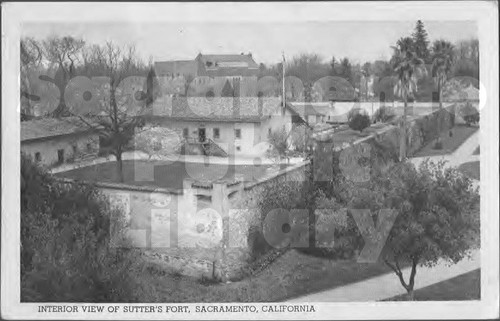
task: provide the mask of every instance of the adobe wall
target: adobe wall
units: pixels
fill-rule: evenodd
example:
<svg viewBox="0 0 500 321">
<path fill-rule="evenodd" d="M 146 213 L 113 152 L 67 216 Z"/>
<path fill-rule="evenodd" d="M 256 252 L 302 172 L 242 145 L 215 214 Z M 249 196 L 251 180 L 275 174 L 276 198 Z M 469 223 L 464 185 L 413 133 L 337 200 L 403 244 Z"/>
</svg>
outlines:
<svg viewBox="0 0 500 321">
<path fill-rule="evenodd" d="M 96 155 L 99 148 L 99 140 L 97 134 L 80 134 L 78 135 L 67 135 L 59 137 L 53 137 L 49 139 L 21 142 L 21 151 L 35 160 L 35 154 L 40 152 L 41 160 L 41 164 L 48 166 L 51 166 L 58 163 L 58 150 L 64 150 L 64 158 L 65 162 L 69 161 L 69 162 L 85 154 L 89 154 Z M 76 154 L 73 147 L 76 146 Z"/>
<path fill-rule="evenodd" d="M 307 178 L 310 167 L 310 161 L 305 161 L 268 175 L 253 183 L 225 182 L 217 182 L 202 184 L 186 180 L 182 191 L 143 186 L 141 187 L 110 183 L 99 183 L 95 185 L 111 200 L 112 206 L 121 208 L 129 225 L 128 233 L 134 246 L 145 248 L 143 252 L 146 259 L 166 269 L 198 278 L 205 277 L 216 277 L 224 280 L 237 278 L 245 274 L 251 260 L 251 244 L 249 244 L 249 233 L 252 227 L 261 229 L 263 222 L 258 206 L 265 189 L 279 189 L 286 183 L 293 181 L 290 198 L 298 197 L 301 192 L 302 184 Z M 422 132 L 430 133 L 440 120 L 443 124 L 443 130 L 449 121 L 449 114 L 445 109 L 422 118 L 412 119 L 408 122 L 409 130 L 409 155 L 413 153 L 424 145 L 427 138 Z M 389 126 L 383 131 L 356 141 L 354 145 L 373 140 L 392 142 L 396 149 L 399 145 L 399 127 Z M 353 145 L 333 147 L 335 151 L 341 151 Z"/>
</svg>

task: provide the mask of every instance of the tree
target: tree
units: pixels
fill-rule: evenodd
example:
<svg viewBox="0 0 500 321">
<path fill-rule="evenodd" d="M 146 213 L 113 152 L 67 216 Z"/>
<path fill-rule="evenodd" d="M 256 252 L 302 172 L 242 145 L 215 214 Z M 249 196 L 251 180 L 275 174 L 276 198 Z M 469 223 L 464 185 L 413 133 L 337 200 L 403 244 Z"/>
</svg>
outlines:
<svg viewBox="0 0 500 321">
<path fill-rule="evenodd" d="M 54 110 L 52 114 L 57 117 L 62 116 L 67 116 L 68 112 L 64 97 L 64 93 L 66 86 L 70 79 L 76 75 L 76 64 L 80 59 L 85 43 L 82 39 L 77 39 L 70 36 L 58 37 L 52 36 L 43 42 L 44 54 L 49 63 L 57 66 L 58 70 L 54 78 L 46 77 L 42 79 L 51 82 L 59 88 L 61 95 L 58 107 Z"/>
<path fill-rule="evenodd" d="M 290 138 L 291 132 L 287 132 L 284 126 L 280 129 L 276 130 L 270 132 L 268 136 L 268 142 L 271 146 L 272 150 L 270 152 L 276 156 L 279 160 L 284 157 L 287 157 L 292 143 Z"/>
<path fill-rule="evenodd" d="M 398 40 L 397 45 L 393 47 L 394 53 L 391 59 L 391 63 L 395 72 L 397 81 L 393 92 L 404 100 L 404 109 L 401 128 L 400 157 L 402 161 L 406 156 L 406 124 L 408 104 L 408 99 L 412 97 L 417 90 L 417 80 L 427 73 L 424 65 L 424 61 L 416 55 L 414 51 L 412 51 L 413 45 L 411 38 L 402 38 Z"/>
<path fill-rule="evenodd" d="M 432 63 L 431 72 L 438 89 L 439 99 L 440 108 L 442 108 L 442 91 L 447 80 L 448 76 L 451 71 L 454 58 L 454 49 L 453 45 L 449 42 L 444 40 L 437 40 L 433 43 L 432 50 Z"/>
<path fill-rule="evenodd" d="M 78 113 L 81 120 L 91 128 L 97 131 L 103 140 L 103 144 L 108 146 L 110 153 L 116 157 L 117 165 L 117 175 L 120 181 L 124 181 L 122 156 L 127 146 L 133 138 L 137 128 L 143 127 L 144 121 L 143 117 L 146 112 L 146 94 L 142 91 L 136 91 L 137 88 L 144 88 L 144 84 L 138 77 L 136 84 L 130 82 L 123 87 L 122 80 L 130 76 L 145 74 L 146 67 L 136 56 L 134 46 L 122 48 L 108 41 L 105 45 L 101 46 L 96 45 L 92 46 L 86 60 L 87 65 L 83 67 L 89 77 L 96 76 L 104 76 L 108 79 L 98 87 L 98 99 L 100 108 L 86 112 L 87 118 L 82 117 L 82 112 Z M 142 94 L 137 97 L 138 92 Z"/>
<path fill-rule="evenodd" d="M 149 65 L 150 65 L 144 90 L 142 91 L 146 93 L 146 107 L 150 107 L 157 98 L 161 96 L 161 91 L 158 79 L 153 65 L 151 61 Z"/>
<path fill-rule="evenodd" d="M 33 38 L 22 38 L 20 42 L 20 92 L 21 98 L 31 99 L 30 72 L 38 68 L 43 58 L 43 50 L 42 46 L 38 41 Z M 21 104 L 21 116 L 22 120 L 26 119 L 27 117 L 32 116 L 33 113 L 29 104 Z"/>
<path fill-rule="evenodd" d="M 343 58 L 340 63 L 338 74 L 338 76 L 344 78 L 352 84 L 353 81 L 352 66 L 348 58 Z"/>
<path fill-rule="evenodd" d="M 381 106 L 380 108 L 375 111 L 373 118 L 374 116 L 374 121 L 385 122 L 387 122 L 391 120 L 395 117 L 395 114 L 392 108 L 385 106 Z"/>
<path fill-rule="evenodd" d="M 418 20 L 415 27 L 414 34 L 413 32 L 412 37 L 414 44 L 415 48 L 414 49 L 417 56 L 422 59 L 427 63 L 430 55 L 428 47 L 429 43 L 428 36 L 423 23 L 421 20 Z"/>
<path fill-rule="evenodd" d="M 121 219 L 123 214 L 116 209 L 112 209 L 99 192 L 93 186 L 60 183 L 25 156 L 21 154 L 21 235 L 20 242 L 21 302 L 138 302 L 154 299 L 144 295 L 152 290 L 141 284 L 137 278 L 142 268 L 140 253 L 129 246 L 122 234 L 124 223 Z"/>
<path fill-rule="evenodd" d="M 409 161 L 394 164 L 371 178 L 368 184 L 354 189 L 348 208 L 355 209 L 370 209 L 373 217 L 376 221 L 380 210 L 391 210 L 397 215 L 388 236 L 381 258 L 396 274 L 410 299 L 414 299 L 414 286 L 418 266 L 434 266 L 440 258 L 455 264 L 468 255 L 469 250 L 479 245 L 479 193 L 473 186 L 471 180 L 454 168 L 444 169 L 444 163 L 437 164 L 425 162 L 417 169 Z M 406 281 L 402 272 L 403 264 L 409 264 L 411 271 L 409 277 Z"/>
<path fill-rule="evenodd" d="M 228 78 L 225 83 L 222 89 L 221 93 L 221 97 L 234 97 L 234 90 Z"/>
<path fill-rule="evenodd" d="M 458 42 L 455 46 L 455 62 L 453 67 L 452 74 L 454 77 L 461 76 L 467 76 L 479 80 L 479 43 L 478 39 L 470 39 L 472 40 L 462 41 Z"/>
<path fill-rule="evenodd" d="M 454 58 L 454 50 L 453 46 L 450 42 L 443 40 L 437 40 L 433 43 L 432 52 L 432 65 L 431 70 L 432 76 L 437 86 L 439 98 L 439 107 L 442 108 L 442 95 L 443 89 L 447 81 L 449 73 L 451 72 L 451 70 Z M 437 139 L 436 144 L 440 144 L 440 134 L 441 130 L 440 128 L 440 124 L 438 121 L 438 135 Z"/>
<path fill-rule="evenodd" d="M 333 76 L 337 76 L 337 73 L 338 63 L 335 57 L 333 55 L 330 64 L 330 75 Z"/>
<path fill-rule="evenodd" d="M 302 124 L 296 125 L 292 128 L 291 137 L 291 142 L 295 151 L 301 152 L 305 157 L 312 151 L 312 147 L 314 142 L 313 137 L 313 131 L 311 127 L 304 123 L 300 123 Z"/>
<path fill-rule="evenodd" d="M 480 117 L 479 111 L 475 108 L 474 108 L 470 102 L 467 102 L 464 107 L 461 108 L 460 112 L 462 117 L 468 126 L 479 123 Z"/>
<path fill-rule="evenodd" d="M 371 120 L 370 122 L 370 118 L 367 114 L 361 113 L 357 113 L 350 119 L 348 124 L 351 129 L 356 130 L 361 132 L 366 128 L 370 126 Z"/>
<path fill-rule="evenodd" d="M 286 66 L 286 76 L 294 76 L 298 78 L 303 82 L 304 90 L 304 98 L 306 102 L 312 101 L 314 96 L 313 89 L 314 83 L 321 78 L 327 76 L 330 72 L 330 67 L 327 63 L 323 63 L 321 55 L 313 54 L 300 54 L 300 55 L 293 57 Z"/>
</svg>

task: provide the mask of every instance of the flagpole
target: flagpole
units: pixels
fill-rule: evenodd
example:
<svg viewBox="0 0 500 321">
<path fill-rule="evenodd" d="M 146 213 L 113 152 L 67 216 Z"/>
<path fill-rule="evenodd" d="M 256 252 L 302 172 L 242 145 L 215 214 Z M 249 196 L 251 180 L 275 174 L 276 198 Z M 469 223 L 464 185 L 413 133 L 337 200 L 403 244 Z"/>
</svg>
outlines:
<svg viewBox="0 0 500 321">
<path fill-rule="evenodd" d="M 286 104 L 285 97 L 285 60 L 284 51 L 282 51 L 282 60 L 283 58 L 282 67 L 282 96 L 283 112 L 284 112 Z"/>
</svg>

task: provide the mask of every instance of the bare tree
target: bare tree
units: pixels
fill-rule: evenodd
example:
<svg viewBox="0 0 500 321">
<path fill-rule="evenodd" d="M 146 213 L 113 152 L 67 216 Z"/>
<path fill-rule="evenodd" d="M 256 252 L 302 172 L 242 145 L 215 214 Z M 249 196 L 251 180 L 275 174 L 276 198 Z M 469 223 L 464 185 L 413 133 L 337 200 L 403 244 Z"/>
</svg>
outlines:
<svg viewBox="0 0 500 321">
<path fill-rule="evenodd" d="M 58 87 L 61 94 L 59 104 L 57 108 L 51 114 L 56 117 L 68 115 L 68 112 L 64 98 L 64 93 L 68 83 L 76 74 L 76 63 L 78 63 L 80 59 L 83 47 L 85 46 L 85 42 L 81 39 L 77 39 L 70 36 L 62 37 L 62 38 L 53 36 L 42 42 L 44 55 L 49 64 L 53 66 L 57 66 L 57 71 L 53 79 L 44 75 L 40 79 L 51 82 Z"/>
<path fill-rule="evenodd" d="M 29 80 L 30 72 L 38 68 L 42 61 L 43 57 L 43 52 L 42 45 L 37 41 L 33 38 L 23 38 L 20 42 L 20 62 L 21 60 L 20 69 L 20 95 L 28 100 L 32 99 L 30 82 Z M 21 118 L 24 119 L 28 116 L 31 116 L 32 112 L 30 106 L 22 103 L 21 108 Z"/>
<path fill-rule="evenodd" d="M 143 118 L 148 99 L 144 89 L 144 78 L 130 78 L 133 83 L 127 82 L 124 88 L 122 81 L 126 78 L 133 76 L 144 76 L 147 72 L 147 66 L 137 57 L 134 45 L 122 48 L 109 41 L 104 46 L 94 45 L 84 51 L 84 63 L 82 67 L 82 73 L 89 77 L 101 76 L 104 81 L 98 88 L 98 102 L 99 108 L 82 113 L 78 113 L 79 117 L 85 124 L 98 132 L 102 140 L 102 144 L 108 148 L 109 153 L 116 157 L 117 167 L 117 176 L 120 182 L 124 181 L 122 156 L 128 145 L 136 133 L 136 129 L 142 127 L 144 123 Z"/>
</svg>

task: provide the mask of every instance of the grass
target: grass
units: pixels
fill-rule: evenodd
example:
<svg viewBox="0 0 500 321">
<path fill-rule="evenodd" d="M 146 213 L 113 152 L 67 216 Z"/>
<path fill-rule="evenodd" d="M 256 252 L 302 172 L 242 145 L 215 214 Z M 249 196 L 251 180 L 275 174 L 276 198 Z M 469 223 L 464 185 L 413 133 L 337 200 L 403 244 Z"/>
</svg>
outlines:
<svg viewBox="0 0 500 321">
<path fill-rule="evenodd" d="M 416 290 L 414 293 L 415 300 L 422 301 L 448 301 L 471 300 L 480 300 L 480 269 L 478 269 L 459 276 Z M 403 301 L 407 300 L 407 295 L 401 295 L 385 300 L 386 301 Z"/>
<path fill-rule="evenodd" d="M 461 164 L 458 168 L 458 170 L 462 172 L 465 175 L 473 179 L 480 180 L 480 165 L 479 161 L 472 161 L 474 162 L 469 162 Z"/>
<path fill-rule="evenodd" d="M 390 124 L 382 123 L 378 123 L 374 124 L 371 124 L 371 126 L 366 128 L 361 132 L 352 129 L 348 127 L 344 129 L 341 129 L 335 132 L 330 136 L 335 146 L 339 146 L 345 143 L 350 143 L 362 138 L 366 137 L 381 130 L 381 129 L 385 128 Z"/>
<path fill-rule="evenodd" d="M 271 165 L 229 165 L 211 164 L 207 167 L 202 163 L 186 163 L 179 161 L 172 162 L 158 161 L 143 161 L 125 160 L 123 164 L 124 183 L 135 185 L 153 185 L 158 187 L 167 188 L 181 189 L 183 180 L 189 178 L 199 181 L 213 181 L 221 179 L 227 181 L 231 181 L 240 176 L 246 181 L 251 181 L 256 180 L 265 175 Z M 112 162 L 100 164 L 80 168 L 56 174 L 58 176 L 81 180 L 105 182 L 119 182 L 116 162 Z M 148 180 L 147 174 L 153 171 L 154 181 Z M 144 175 L 147 179 L 140 179 Z"/>
<path fill-rule="evenodd" d="M 464 124 L 457 124 L 452 130 L 453 134 L 450 138 L 449 130 L 443 131 L 440 136 L 441 137 L 442 149 L 435 149 L 434 147 L 436 139 L 433 139 L 426 145 L 415 154 L 414 157 L 418 157 L 433 156 L 449 154 L 453 152 L 461 145 L 474 133 L 478 130 L 478 127 L 474 126 L 469 127 Z"/>
<path fill-rule="evenodd" d="M 158 302 L 277 302 L 292 298 L 333 288 L 390 272 L 389 268 L 382 263 L 361 264 L 354 261 L 333 261 L 328 259 L 311 256 L 295 250 L 290 250 L 274 261 L 269 267 L 257 274 L 236 282 L 225 284 L 211 284 L 203 285 L 198 281 L 188 277 L 179 277 L 163 276 L 148 272 L 142 276 L 143 280 L 155 288 L 157 294 Z"/>
</svg>

